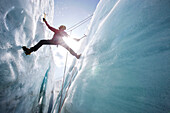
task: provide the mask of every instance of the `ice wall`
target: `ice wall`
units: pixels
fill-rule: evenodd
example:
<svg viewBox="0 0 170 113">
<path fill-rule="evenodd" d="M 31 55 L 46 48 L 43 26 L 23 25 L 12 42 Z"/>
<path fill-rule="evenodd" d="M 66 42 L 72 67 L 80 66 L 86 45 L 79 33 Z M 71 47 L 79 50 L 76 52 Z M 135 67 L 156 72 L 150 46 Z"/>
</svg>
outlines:
<svg viewBox="0 0 170 113">
<path fill-rule="evenodd" d="M 72 84 L 61 112 L 64 113 L 166 113 L 170 111 L 170 64 L 170 0 L 101 0 L 94 14 L 88 36 L 84 44 L 86 46 L 82 59 L 78 62 L 81 66 L 76 69 L 81 69 Z M 70 77 L 71 70 L 68 75 Z M 68 81 L 66 77 L 66 82 Z"/>
<path fill-rule="evenodd" d="M 53 0 L 0 0 L 0 113 L 27 113 L 42 112 L 47 113 L 48 109 L 50 111 L 48 108 L 50 102 L 50 97 L 54 97 L 51 92 L 53 90 L 54 82 L 56 74 L 55 74 L 57 70 L 54 64 L 51 52 L 50 46 L 43 47 L 35 53 L 31 54 L 30 56 L 26 56 L 22 51 L 21 46 L 27 46 L 29 47 L 35 45 L 39 40 L 44 39 L 51 39 L 52 33 L 50 32 L 42 21 L 43 13 L 47 13 L 47 19 L 50 24 L 53 22 L 54 2 Z M 38 104 L 39 97 L 41 100 Z"/>
</svg>

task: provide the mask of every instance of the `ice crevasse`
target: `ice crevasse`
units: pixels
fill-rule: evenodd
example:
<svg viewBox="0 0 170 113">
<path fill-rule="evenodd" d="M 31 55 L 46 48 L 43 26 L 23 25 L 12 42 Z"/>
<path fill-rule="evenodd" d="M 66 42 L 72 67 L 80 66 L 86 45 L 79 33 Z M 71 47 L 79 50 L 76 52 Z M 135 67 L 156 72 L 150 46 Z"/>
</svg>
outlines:
<svg viewBox="0 0 170 113">
<path fill-rule="evenodd" d="M 45 11 L 48 15 L 48 20 L 51 25 L 53 21 L 54 1 L 52 0 L 47 0 L 43 1 L 35 0 L 25 0 L 27 1 L 19 0 L 1 0 L 0 3 L 0 113 L 31 113 L 39 111 L 44 112 L 44 113 L 48 111 L 49 101 L 52 94 L 51 92 L 54 88 L 56 73 L 57 69 L 54 63 L 50 47 L 51 46 L 43 47 L 38 51 L 34 53 L 27 57 L 22 51 L 21 46 L 27 46 L 29 47 L 35 45 L 39 40 L 44 39 L 49 39 L 52 37 L 52 33 L 48 30 L 42 21 L 43 14 Z"/>
<path fill-rule="evenodd" d="M 64 113 L 145 113 L 165 113 L 170 111 L 170 72 L 170 5 L 170 1 L 166 0 L 163 1 L 157 0 L 101 0 L 98 5 L 94 13 L 89 30 L 88 36 L 84 42 L 84 45 L 87 45 L 83 53 L 83 56 L 77 69 L 80 69 L 71 86 L 61 112 Z"/>
<path fill-rule="evenodd" d="M 95 11 L 89 27 L 88 35 L 82 44 L 80 51 L 83 53 L 81 59 L 74 61 L 70 68 L 67 71 L 63 91 L 62 104 L 66 94 L 67 95 L 61 110 L 61 113 L 145 113 L 166 113 L 170 111 L 170 75 L 169 77 L 170 69 L 170 0 L 100 0 L 100 1 Z M 50 46 L 43 47 L 34 54 L 26 57 L 21 49 L 22 45 L 30 46 L 35 45 L 40 39 L 48 39 L 52 37 L 52 33 L 48 30 L 47 31 L 42 21 L 42 17 L 44 12 L 48 13 L 48 21 L 52 23 L 53 17 L 54 0 L 41 1 L 31 0 L 26 1 L 18 0 L 1 0 L 0 3 L 0 84 L 0 111 L 6 113 L 31 113 L 37 112 L 50 113 L 51 111 L 58 112 L 58 106 L 60 101 L 61 91 L 57 99 L 51 92 L 56 85 L 57 69 L 54 63 Z M 71 85 L 69 88 L 70 79 L 72 79 Z"/>
</svg>

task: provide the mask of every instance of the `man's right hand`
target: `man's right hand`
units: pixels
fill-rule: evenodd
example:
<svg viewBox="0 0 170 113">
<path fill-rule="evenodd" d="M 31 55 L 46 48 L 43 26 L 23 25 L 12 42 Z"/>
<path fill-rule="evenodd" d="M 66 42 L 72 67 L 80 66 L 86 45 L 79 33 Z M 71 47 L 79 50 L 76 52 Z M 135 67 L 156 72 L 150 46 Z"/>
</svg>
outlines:
<svg viewBox="0 0 170 113">
<path fill-rule="evenodd" d="M 44 17 L 43 19 L 44 23 L 46 20 Z"/>
<path fill-rule="evenodd" d="M 74 40 L 79 41 L 81 40 L 79 39 L 73 38 Z"/>
</svg>

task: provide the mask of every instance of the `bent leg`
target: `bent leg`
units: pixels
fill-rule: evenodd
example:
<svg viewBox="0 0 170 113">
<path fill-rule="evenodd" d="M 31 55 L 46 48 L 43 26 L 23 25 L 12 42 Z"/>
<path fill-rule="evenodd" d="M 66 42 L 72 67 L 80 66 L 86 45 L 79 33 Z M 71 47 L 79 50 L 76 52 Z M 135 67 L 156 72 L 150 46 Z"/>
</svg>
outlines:
<svg viewBox="0 0 170 113">
<path fill-rule="evenodd" d="M 51 40 L 40 40 L 35 46 L 30 48 L 31 52 L 33 51 L 37 51 L 42 45 L 57 45 Z"/>
<path fill-rule="evenodd" d="M 63 44 L 59 44 L 68 50 L 71 54 L 77 58 L 77 54 L 65 43 L 61 43 Z"/>
</svg>

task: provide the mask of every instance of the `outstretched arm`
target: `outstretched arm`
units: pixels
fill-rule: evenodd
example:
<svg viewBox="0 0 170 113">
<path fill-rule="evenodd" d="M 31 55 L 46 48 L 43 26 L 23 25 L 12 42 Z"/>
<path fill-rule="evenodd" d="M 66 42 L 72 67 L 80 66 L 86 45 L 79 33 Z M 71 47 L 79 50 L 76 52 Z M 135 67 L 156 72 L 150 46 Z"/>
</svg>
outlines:
<svg viewBox="0 0 170 113">
<path fill-rule="evenodd" d="M 47 22 L 45 18 L 43 18 L 43 20 L 47 26 L 51 31 L 56 32 L 54 31 L 58 30 L 50 26 Z"/>
<path fill-rule="evenodd" d="M 73 38 L 74 40 L 79 41 L 85 37 L 86 37 L 85 33 L 84 36 L 79 39 L 75 38 Z"/>
<path fill-rule="evenodd" d="M 79 41 L 81 39 L 74 38 L 69 35 L 65 32 L 65 36 L 75 40 L 75 41 Z"/>
<path fill-rule="evenodd" d="M 64 31 L 64 36 L 67 37 L 68 37 L 75 40 L 75 41 L 79 41 L 85 37 L 88 36 L 84 34 L 84 36 L 79 39 L 75 38 L 72 37 L 65 32 Z"/>
</svg>

